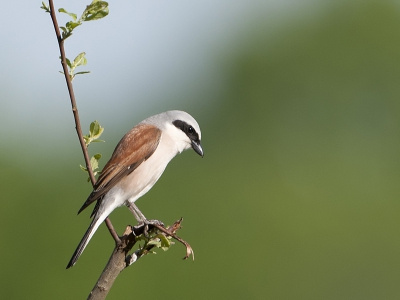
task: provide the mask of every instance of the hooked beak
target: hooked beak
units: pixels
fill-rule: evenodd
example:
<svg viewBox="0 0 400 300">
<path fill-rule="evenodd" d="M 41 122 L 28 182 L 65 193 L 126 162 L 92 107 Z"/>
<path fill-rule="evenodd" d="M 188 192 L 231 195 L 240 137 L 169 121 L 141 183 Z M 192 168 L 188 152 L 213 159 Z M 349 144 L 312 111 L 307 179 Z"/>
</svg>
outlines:
<svg viewBox="0 0 400 300">
<path fill-rule="evenodd" d="M 196 142 L 192 140 L 191 144 L 194 151 L 202 157 L 204 156 L 204 153 L 202 148 L 200 144 L 200 142 Z"/>
</svg>

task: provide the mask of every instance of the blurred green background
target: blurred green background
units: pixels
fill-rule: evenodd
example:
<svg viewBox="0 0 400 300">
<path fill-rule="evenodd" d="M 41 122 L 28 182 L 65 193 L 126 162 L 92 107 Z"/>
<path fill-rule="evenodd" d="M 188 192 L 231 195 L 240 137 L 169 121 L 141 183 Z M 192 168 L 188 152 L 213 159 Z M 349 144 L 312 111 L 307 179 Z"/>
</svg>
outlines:
<svg viewBox="0 0 400 300">
<path fill-rule="evenodd" d="M 138 111 L 137 104 L 125 107 L 131 114 L 116 126 L 112 121 L 106 121 L 105 144 L 95 144 L 90 151 L 103 153 L 105 163 L 117 142 L 128 129 L 147 116 L 164 110 L 178 108 L 190 112 L 201 125 L 205 155 L 202 160 L 191 150 L 173 159 L 160 181 L 137 204 L 148 218 L 156 218 L 170 224 L 182 216 L 184 228 L 178 234 L 194 247 L 196 261 L 182 261 L 184 247 L 177 243 L 171 250 L 143 258 L 119 276 L 107 299 L 359 299 L 398 299 L 400 294 L 400 205 L 398 200 L 400 169 L 400 7 L 393 1 L 376 1 L 336 2 L 329 5 L 306 5 L 304 9 L 291 13 L 283 11 L 270 18 L 258 13 L 227 43 L 219 43 L 210 56 L 214 69 L 201 76 L 217 78 L 213 89 L 203 88 L 201 78 L 181 86 L 171 86 L 162 103 Z M 49 130 L 51 123 L 38 129 L 34 125 L 19 128 L 19 114 L 13 115 L 13 120 L 1 125 L 13 138 L 2 139 L 0 169 L 2 197 L 0 204 L 0 294 L 2 299 L 84 299 L 93 287 L 113 248 L 113 242 L 103 224 L 74 268 L 65 271 L 65 266 L 89 224 L 89 209 L 77 217 L 76 213 L 91 190 L 78 166 L 82 161 L 62 76 L 58 93 L 66 95 L 52 101 L 66 102 L 56 108 L 63 111 L 66 121 L 56 125 L 65 128 L 62 137 Z M 111 219 L 120 233 L 134 220 L 127 209 L 121 208 L 112 213 Z M 16 85 L 0 91 L 3 107 L 10 101 L 19 101 L 18 97 L 12 97 Z M 82 109 L 85 127 L 98 116 Z M 96 108 L 107 113 L 107 106 L 119 106 L 118 98 Z M 56 60 L 54 69 L 46 69 L 45 78 L 55 75 L 58 65 Z M 42 106 L 37 118 L 52 117 Z M 55 47 L 52 51 L 55 61 L 58 55 Z M 33 96 L 40 107 L 40 98 Z M 127 90 L 125 97 L 132 97 Z"/>
</svg>

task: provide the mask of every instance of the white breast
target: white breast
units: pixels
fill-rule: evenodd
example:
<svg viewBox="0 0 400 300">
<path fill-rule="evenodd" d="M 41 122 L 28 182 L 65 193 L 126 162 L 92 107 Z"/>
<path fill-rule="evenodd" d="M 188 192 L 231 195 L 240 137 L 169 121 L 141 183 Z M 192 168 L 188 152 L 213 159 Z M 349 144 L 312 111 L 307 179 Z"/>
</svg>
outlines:
<svg viewBox="0 0 400 300">
<path fill-rule="evenodd" d="M 179 152 L 173 140 L 168 135 L 162 134 L 159 144 L 155 152 L 134 171 L 119 183 L 118 186 L 120 191 L 124 191 L 124 195 L 121 195 L 124 200 L 132 203 L 149 191 L 161 176 L 171 159 L 176 156 Z"/>
</svg>

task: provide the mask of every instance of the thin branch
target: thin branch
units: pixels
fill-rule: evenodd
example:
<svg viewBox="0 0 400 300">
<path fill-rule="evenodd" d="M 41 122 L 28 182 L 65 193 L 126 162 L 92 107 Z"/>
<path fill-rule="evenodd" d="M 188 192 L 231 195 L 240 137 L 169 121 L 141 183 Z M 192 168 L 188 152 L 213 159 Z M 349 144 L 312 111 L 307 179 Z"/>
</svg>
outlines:
<svg viewBox="0 0 400 300">
<path fill-rule="evenodd" d="M 60 53 L 61 59 L 61 63 L 66 82 L 71 102 L 73 115 L 75 120 L 76 129 L 82 150 L 84 157 L 87 170 L 88 170 L 90 179 L 93 186 L 96 182 L 90 163 L 90 160 L 85 142 L 83 136 L 77 107 L 74 93 L 71 79 L 69 73 L 68 67 L 66 61 L 66 57 L 64 47 L 64 41 L 61 36 L 56 16 L 53 1 L 49 0 L 50 12 L 59 46 Z"/>
<path fill-rule="evenodd" d="M 105 219 L 105 223 L 116 244 L 116 246 L 120 244 L 121 242 L 120 238 L 116 232 L 112 224 L 110 219 L 108 217 Z"/>
<path fill-rule="evenodd" d="M 64 41 L 61 36 L 55 12 L 54 7 L 53 0 L 49 0 L 50 14 L 52 20 L 60 50 L 61 62 L 70 98 L 75 122 L 75 126 L 81 147 L 85 161 L 86 167 L 88 171 L 92 186 L 95 186 L 96 180 L 91 167 L 90 160 L 86 145 L 83 136 L 77 107 L 74 93 L 71 78 L 68 71 L 68 67 L 66 61 L 66 57 L 64 47 Z M 121 242 L 108 217 L 105 222 L 117 245 Z"/>
</svg>

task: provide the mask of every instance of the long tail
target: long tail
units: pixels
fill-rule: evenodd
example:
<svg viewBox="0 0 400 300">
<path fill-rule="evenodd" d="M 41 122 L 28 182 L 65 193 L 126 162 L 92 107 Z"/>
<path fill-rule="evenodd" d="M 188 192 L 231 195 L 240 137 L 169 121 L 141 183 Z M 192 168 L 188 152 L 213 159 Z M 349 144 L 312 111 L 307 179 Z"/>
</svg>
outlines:
<svg viewBox="0 0 400 300">
<path fill-rule="evenodd" d="M 101 216 L 94 216 L 94 217 L 90 225 L 75 251 L 66 268 L 68 269 L 74 265 L 86 247 L 90 240 L 101 223 L 104 221 L 105 217 Z"/>
</svg>

